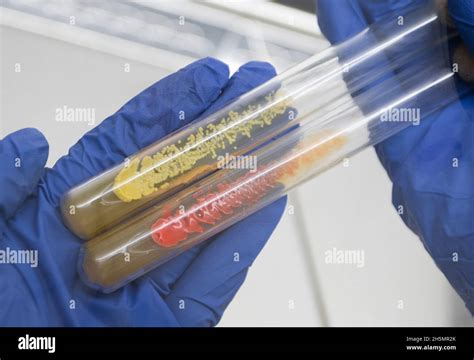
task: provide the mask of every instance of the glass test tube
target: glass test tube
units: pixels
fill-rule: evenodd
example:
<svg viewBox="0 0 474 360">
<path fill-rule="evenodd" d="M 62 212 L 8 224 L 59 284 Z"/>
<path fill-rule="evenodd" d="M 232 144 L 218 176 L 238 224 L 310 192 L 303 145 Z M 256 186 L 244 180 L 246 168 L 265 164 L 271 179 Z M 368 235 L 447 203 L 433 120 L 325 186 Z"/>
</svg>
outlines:
<svg viewBox="0 0 474 360">
<path fill-rule="evenodd" d="M 420 116 L 418 123 L 457 97 L 446 47 L 446 37 L 435 13 L 425 7 L 406 14 L 402 29 L 389 21 L 373 26 L 353 39 L 323 53 L 271 81 L 271 89 L 279 87 L 278 94 L 272 91 L 274 99 L 282 99 L 269 106 L 283 106 L 295 110 L 297 120 L 291 123 L 299 125 L 247 155 L 257 165 L 251 168 L 221 169 L 178 192 L 163 198 L 156 204 L 85 243 L 79 262 L 79 270 L 87 284 L 106 292 L 113 291 L 193 246 L 202 242 L 276 200 L 293 188 L 356 152 L 381 141 L 411 125 L 410 120 L 393 120 L 392 115 L 414 109 L 413 114 Z M 270 88 L 264 85 L 224 108 L 228 112 L 249 101 L 248 97 L 261 96 Z M 336 78 L 343 76 L 348 87 L 337 86 Z"/>
<path fill-rule="evenodd" d="M 348 109 L 352 104 L 347 98 L 348 90 L 352 93 L 360 91 L 388 73 L 388 65 L 383 63 L 383 58 L 391 52 L 390 62 L 397 64 L 406 64 L 409 58 L 419 58 L 432 43 L 419 40 L 428 27 L 435 27 L 436 15 L 430 11 L 418 10 L 406 16 L 404 26 L 395 26 L 395 18 L 388 22 L 375 24 L 367 31 L 336 47 L 331 47 L 245 94 L 211 115 L 192 123 L 124 160 L 124 162 L 72 189 L 63 196 L 61 203 L 61 211 L 65 224 L 80 238 L 89 239 L 95 236 L 210 174 L 218 169 L 220 160 L 229 155 L 236 156 L 247 153 L 309 117 L 322 121 Z M 406 39 L 419 44 L 408 52 L 396 51 Z M 347 89 L 335 81 L 342 76 L 346 77 Z"/>
</svg>

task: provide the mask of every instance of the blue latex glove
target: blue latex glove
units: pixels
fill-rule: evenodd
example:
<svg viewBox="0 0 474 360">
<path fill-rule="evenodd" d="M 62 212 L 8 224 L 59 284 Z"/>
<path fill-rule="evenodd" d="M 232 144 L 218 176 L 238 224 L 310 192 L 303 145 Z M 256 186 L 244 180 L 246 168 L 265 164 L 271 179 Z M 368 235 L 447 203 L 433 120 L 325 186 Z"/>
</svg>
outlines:
<svg viewBox="0 0 474 360">
<path fill-rule="evenodd" d="M 0 264 L 0 326 L 209 326 L 217 323 L 226 307 L 244 281 L 248 269 L 279 221 L 287 199 L 282 199 L 216 236 L 212 241 L 193 248 L 148 274 L 112 294 L 103 294 L 89 288 L 80 281 L 76 269 L 77 257 L 81 242 L 63 225 L 58 209 L 59 197 L 71 187 L 120 162 L 125 158 L 204 113 L 213 112 L 225 103 L 274 76 L 275 71 L 269 64 L 254 62 L 245 65 L 229 80 L 228 66 L 214 59 L 208 58 L 196 62 L 156 83 L 131 100 L 117 112 L 87 134 L 71 148 L 68 155 L 61 158 L 52 169 L 43 169 L 48 155 L 48 144 L 42 135 L 35 129 L 24 129 L 9 135 L 0 142 L 0 201 L 1 251 L 19 249 L 38 250 L 38 267 L 34 268 L 27 264 Z M 185 111 L 187 121 L 179 121 L 179 111 Z M 234 262 L 234 253 L 240 253 L 240 262 Z"/>
<path fill-rule="evenodd" d="M 446 109 L 427 118 L 420 126 L 410 127 L 395 136 L 376 146 L 376 150 L 393 183 L 393 204 L 398 208 L 401 204 L 404 209 L 402 217 L 407 226 L 419 236 L 425 247 L 452 285 L 464 300 L 470 311 L 474 314 L 474 115 L 474 92 L 465 84 L 461 84 L 462 88 L 467 88 L 459 102 L 452 103 Z M 321 29 L 331 43 L 338 43 L 359 32 L 388 13 L 415 3 L 424 4 L 427 0 L 341 0 L 337 1 L 319 0 L 317 4 L 318 21 Z M 458 0 L 449 2 L 449 11 L 466 45 L 474 53 L 474 8 L 472 0 Z M 458 159 L 458 167 L 453 167 L 453 159 Z"/>
</svg>

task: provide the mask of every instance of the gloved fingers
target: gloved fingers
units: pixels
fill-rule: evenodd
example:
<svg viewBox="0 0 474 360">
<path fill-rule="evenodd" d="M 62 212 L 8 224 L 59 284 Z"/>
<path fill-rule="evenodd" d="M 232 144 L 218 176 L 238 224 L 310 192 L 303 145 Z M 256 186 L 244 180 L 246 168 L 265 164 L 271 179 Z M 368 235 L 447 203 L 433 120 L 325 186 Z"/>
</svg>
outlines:
<svg viewBox="0 0 474 360">
<path fill-rule="evenodd" d="M 368 26 L 367 21 L 358 1 L 359 0 L 340 0 L 335 3 L 334 0 L 316 0 L 316 10 L 318 23 L 322 32 L 333 45 L 344 41 L 362 31 Z"/>
<path fill-rule="evenodd" d="M 367 28 L 368 24 L 367 14 L 365 14 L 358 0 L 341 0 L 336 3 L 330 0 L 317 0 L 317 7 L 318 23 L 323 33 L 333 45 L 349 39 Z M 391 86 L 387 86 L 386 89 L 393 89 L 392 91 L 402 92 L 400 86 L 395 79 L 395 74 L 388 74 L 377 82 L 361 88 L 357 88 L 356 80 L 378 68 L 388 68 L 389 62 L 383 53 L 378 56 L 367 61 L 363 64 L 350 68 L 349 72 L 342 74 L 349 90 L 363 110 L 367 113 L 379 107 L 377 100 L 383 93 L 376 91 L 381 82 L 392 82 Z M 338 54 L 342 61 L 353 56 L 350 51 L 359 51 L 359 45 L 353 50 L 351 46 L 346 50 L 344 47 Z M 368 37 L 363 45 L 370 46 L 379 43 L 377 39 L 372 37 Z M 358 94 L 365 92 L 367 93 L 361 96 Z M 385 167 L 390 164 L 384 163 Z"/>
<path fill-rule="evenodd" d="M 450 27 L 456 27 L 465 43 L 455 44 L 455 49 L 453 57 L 453 62 L 459 64 L 459 74 L 463 80 L 473 83 L 474 81 L 474 6 L 471 0 L 436 0 L 435 5 L 442 22 L 446 23 Z M 396 59 L 402 54 L 410 53 L 410 49 L 418 49 L 419 53 L 416 57 L 412 55 L 413 59 L 410 64 L 416 63 L 418 66 L 411 66 L 413 72 L 405 71 L 399 80 L 403 87 L 403 82 L 409 79 L 424 68 L 429 68 L 434 59 L 442 59 L 444 54 L 439 54 L 439 49 L 431 50 L 424 49 L 425 44 L 430 44 L 436 41 L 438 35 L 435 27 L 432 32 L 428 27 L 426 31 L 422 32 L 408 42 L 404 41 L 400 42 L 401 46 L 397 46 L 386 50 L 387 57 L 392 63 L 396 63 Z M 391 17 L 396 18 L 405 11 L 414 8 L 425 6 L 425 5 L 432 6 L 432 0 L 359 0 L 360 6 L 369 24 L 380 20 L 387 16 L 387 22 Z M 394 69 L 398 73 L 402 69 Z M 390 27 L 386 30 L 390 31 Z"/>
<path fill-rule="evenodd" d="M 26 198 L 35 192 L 39 180 L 41 176 L 48 157 L 49 146 L 43 134 L 36 129 L 32 128 L 27 128 L 17 131 L 0 140 L 0 222 L 4 222 L 14 215 Z"/>
<path fill-rule="evenodd" d="M 217 111 L 231 101 L 245 93 L 262 84 L 275 76 L 276 74 L 275 68 L 269 63 L 257 61 L 252 61 L 243 65 L 232 75 L 223 92 L 213 104 L 206 110 L 202 116 L 205 116 Z"/>
<path fill-rule="evenodd" d="M 221 93 L 228 81 L 228 69 L 226 64 L 212 58 L 206 58 L 195 62 L 175 73 L 157 82 L 129 101 L 116 113 L 105 120 L 98 126 L 82 137 L 70 150 L 68 155 L 63 157 L 55 164 L 53 171 L 49 172 L 46 178 L 46 185 L 53 202 L 57 202 L 62 194 L 70 188 L 120 162 L 126 157 L 200 116 L 217 98 Z"/>
<path fill-rule="evenodd" d="M 150 281 L 160 296 L 165 297 L 171 292 L 171 288 L 198 255 L 204 246 L 206 244 L 200 244 L 193 247 L 150 272 L 146 275 L 147 281 Z"/>
<path fill-rule="evenodd" d="M 267 81 L 276 75 L 274 67 L 268 63 L 255 61 L 244 64 L 233 75 L 224 89 L 222 94 L 205 112 L 202 116 L 213 113 L 221 108 L 227 103 Z M 171 260 L 150 273 L 149 277 L 153 282 L 159 292 L 163 296 L 167 296 L 172 286 L 182 274 L 199 253 L 204 244 L 194 247 L 174 259 Z"/>
<path fill-rule="evenodd" d="M 452 132 L 454 128 L 464 128 L 463 132 L 472 139 L 470 121 L 465 119 L 465 115 L 460 108 L 460 103 L 454 103 L 414 129 L 410 128 L 378 145 L 376 149 L 382 163 L 392 175 L 403 164 L 403 170 L 394 182 L 393 193 L 393 203 L 407 226 L 420 236 L 431 255 L 436 258 L 439 251 L 448 245 L 455 248 L 445 252 L 444 258 L 449 258 L 449 264 L 443 268 L 439 257 L 436 261 L 456 289 L 460 292 L 470 309 L 474 314 L 474 301 L 472 297 L 472 286 L 466 286 L 468 275 L 461 280 L 458 263 L 463 262 L 462 257 L 469 253 L 469 242 L 473 235 L 472 221 L 462 214 L 468 214 L 473 205 L 464 205 L 472 194 L 472 186 L 465 184 L 472 180 L 472 162 L 468 159 L 472 141 L 462 140 L 463 136 Z M 449 0 L 449 11 L 457 15 L 456 24 L 466 42 L 473 41 L 472 30 L 472 10 L 474 6 L 472 0 Z M 326 22 L 321 28 L 333 43 L 337 40 L 337 34 L 344 32 L 336 27 L 350 28 L 353 21 L 360 21 L 360 15 L 354 16 L 355 20 L 351 21 L 342 16 L 339 21 L 336 14 L 332 22 Z M 386 1 L 360 1 L 365 5 L 363 11 L 369 22 L 373 21 L 384 12 L 376 5 L 387 5 Z M 337 14 L 341 2 L 328 1 L 328 7 L 333 6 L 332 12 Z M 462 101 L 468 112 L 472 112 L 472 102 L 463 97 Z M 441 209 L 447 201 L 458 202 L 454 207 Z M 458 167 L 452 167 L 452 159 L 462 159 Z M 453 254 L 460 255 L 461 262 L 456 263 L 452 261 Z M 445 130 L 439 127 L 444 124 L 448 125 Z M 445 158 L 440 160 L 440 153 Z M 465 296 L 470 291 L 471 297 Z M 369 9 L 370 4 L 376 6 Z M 445 149 L 440 152 L 440 146 Z"/>
<path fill-rule="evenodd" d="M 439 111 L 432 113 L 432 106 L 452 96 L 449 92 L 454 90 L 446 87 L 428 95 L 418 96 L 414 101 L 410 101 L 402 106 L 407 109 L 418 109 L 420 114 L 432 114 L 417 125 L 405 130 L 376 146 L 376 150 L 380 160 L 387 170 L 390 177 L 394 182 L 400 181 L 399 169 L 406 164 L 407 160 L 427 135 L 433 122 L 438 120 L 441 116 L 446 116 L 445 112 Z M 400 83 L 402 89 L 412 86 L 412 79 L 424 79 L 421 75 L 425 72 L 427 80 L 437 72 L 446 72 L 450 65 L 444 62 L 446 49 L 439 47 L 425 49 L 424 44 L 436 43 L 439 33 L 436 28 L 438 24 L 433 24 L 434 28 L 428 27 L 414 36 L 409 42 L 405 40 L 393 50 L 386 51 L 387 57 L 392 63 L 402 54 L 412 52 L 412 49 L 418 49 L 419 52 L 411 56 L 410 62 L 403 66 L 395 69 L 396 76 Z M 425 0 L 413 2 L 400 1 L 398 2 L 369 0 L 360 2 L 369 21 L 376 21 L 390 12 L 396 15 L 398 8 L 401 12 L 413 5 L 420 6 L 432 3 Z M 448 110 L 451 116 L 453 111 Z M 383 7 L 385 3 L 387 11 Z"/>
<path fill-rule="evenodd" d="M 447 5 L 448 6 L 449 18 L 459 33 L 463 41 L 454 51 L 453 58 L 453 62 L 459 64 L 459 74 L 463 80 L 472 84 L 474 81 L 474 3 L 470 0 L 458 0 L 454 1 L 450 0 Z"/>
<path fill-rule="evenodd" d="M 342 74 L 350 92 L 354 96 L 364 112 L 369 113 L 380 108 L 380 103 L 386 99 L 388 91 L 401 93 L 402 89 L 396 75 L 396 69 L 391 61 L 397 59 L 401 53 L 406 53 L 406 48 L 398 49 L 398 44 L 368 57 L 364 56 L 364 61 L 353 61 L 365 54 L 363 49 L 372 49 L 379 44 L 379 39 L 372 33 L 368 33 L 344 45 L 334 47 L 340 62 L 348 66 L 347 70 Z M 323 33 L 333 45 L 348 39 L 365 30 L 371 21 L 369 12 L 370 8 L 361 6 L 363 2 L 355 0 L 344 0 L 336 2 L 325 0 L 318 0 L 317 4 L 318 22 Z M 394 27 L 387 23 L 386 29 L 380 25 L 377 33 L 387 33 L 387 38 Z M 378 3 L 391 5 L 392 1 L 386 0 Z M 364 96 L 358 98 L 358 94 L 366 92 Z M 361 88 L 361 80 L 365 82 Z M 379 90 L 383 86 L 384 91 Z"/>
<path fill-rule="evenodd" d="M 474 209 L 474 190 L 465 184 L 455 184 L 445 181 L 439 186 L 444 186 L 445 193 L 433 192 L 428 187 L 425 191 L 421 191 L 415 187 L 394 185 L 393 193 L 394 205 L 404 203 L 405 210 L 402 216 L 403 220 L 408 227 L 418 234 L 424 246 L 453 287 L 459 294 L 465 302 L 469 310 L 474 314 L 474 253 L 472 245 L 474 240 L 474 224 L 471 219 Z M 470 169 L 466 166 L 463 176 L 470 172 L 468 181 L 455 179 L 464 182 L 472 182 L 472 160 L 468 165 Z M 449 193 L 451 189 L 458 193 Z M 439 182 L 439 178 L 432 182 Z"/>
<path fill-rule="evenodd" d="M 374 33 L 367 34 L 351 45 L 335 48 L 340 61 L 352 60 L 355 51 L 356 58 L 363 53 L 361 49 L 372 48 L 380 43 L 383 37 L 385 42 L 392 37 L 394 27 L 405 30 L 404 23 L 400 24 L 400 16 L 413 9 L 417 9 L 432 3 L 428 0 L 345 0 L 336 2 L 327 0 L 317 0 L 318 22 L 323 33 L 333 45 L 348 39 L 361 32 L 374 22 L 381 21 Z M 351 93 L 353 88 L 352 80 L 369 76 L 374 73 L 374 69 L 387 69 L 387 77 L 397 76 L 398 81 L 402 87 L 404 82 L 411 78 L 413 74 L 406 69 L 413 68 L 413 72 L 417 73 L 424 68 L 424 64 L 432 62 L 439 57 L 437 53 L 433 54 L 426 50 L 426 44 L 432 44 L 438 33 L 426 25 L 420 29 L 406 34 L 400 39 L 386 47 L 383 51 L 366 58 L 363 62 L 348 68 L 348 74 L 343 74 Z M 414 64 L 421 63 L 417 66 L 406 66 Z M 413 50 L 417 50 L 416 57 Z"/>
<path fill-rule="evenodd" d="M 361 8 L 358 0 L 341 0 L 336 3 L 330 0 L 317 0 L 316 5 L 319 25 L 323 33 L 333 45 L 336 45 L 353 37 L 367 28 L 368 24 L 366 17 Z M 373 74 L 375 69 L 379 68 L 386 69 L 389 65 L 384 53 L 369 57 L 363 61 L 354 63 L 352 60 L 360 56 L 361 49 L 369 48 L 378 44 L 378 40 L 369 34 L 353 43 L 342 47 L 336 46 L 335 51 L 341 64 L 350 64 L 346 72 L 342 74 L 349 90 L 353 96 L 357 96 L 361 91 L 373 86 L 375 84 L 369 84 L 361 89 L 359 84 L 361 79 L 366 78 L 366 74 Z M 390 73 L 385 77 L 391 77 Z"/>
<path fill-rule="evenodd" d="M 428 68 L 429 64 L 442 56 L 436 53 L 430 48 L 425 48 L 438 40 L 439 34 L 436 30 L 439 25 L 435 24 L 427 25 L 420 27 L 420 19 L 418 22 L 413 24 L 418 27 L 415 32 L 406 34 L 406 35 L 384 51 L 387 58 L 391 63 L 394 68 L 395 73 L 399 74 L 403 68 L 398 68 L 401 59 L 406 57 L 410 53 L 410 63 L 405 59 L 402 66 L 413 68 L 414 73 L 421 71 L 424 67 Z M 394 28 L 400 28 L 406 30 L 404 15 L 415 9 L 425 8 L 434 9 L 432 0 L 359 0 L 360 5 L 369 24 L 380 22 L 384 24 L 378 28 L 379 37 L 390 38 Z M 403 72 L 405 79 L 410 78 L 414 75 L 409 72 Z M 398 80 L 403 84 L 404 78 Z"/>
<path fill-rule="evenodd" d="M 218 322 L 227 306 L 234 296 L 244 280 L 247 271 L 263 247 L 278 223 L 286 205 L 286 197 L 277 201 L 248 218 L 243 220 L 215 237 L 199 254 L 172 288 L 171 292 L 165 300 L 178 321 L 183 326 L 213 326 Z"/>
<path fill-rule="evenodd" d="M 474 2 L 471 0 L 448 0 L 448 8 L 449 14 L 462 38 L 466 45 L 469 49 L 471 54 L 474 54 Z"/>
<path fill-rule="evenodd" d="M 368 23 L 371 24 L 380 20 L 390 15 L 396 14 L 397 15 L 401 15 L 403 10 L 413 7 L 423 6 L 429 4 L 432 0 L 358 0 L 358 1 Z"/>
<path fill-rule="evenodd" d="M 378 84 L 383 82 L 383 91 L 379 89 L 368 95 L 372 103 L 379 104 L 378 96 L 382 100 L 388 97 L 384 92 L 388 89 L 400 88 L 400 94 L 403 94 L 407 86 L 412 87 L 411 80 L 424 71 L 428 72 L 430 68 L 437 64 L 438 59 L 444 59 L 444 53 L 440 54 L 441 50 L 432 46 L 439 39 L 438 24 L 428 23 L 421 27 L 420 24 L 426 20 L 418 15 L 410 15 L 411 26 L 406 26 L 405 22 L 401 23 L 400 17 L 415 9 L 419 9 L 429 4 L 429 9 L 433 9 L 430 0 L 367 0 L 359 1 L 357 9 L 362 11 L 366 24 L 370 25 L 375 22 L 379 22 L 373 32 L 364 34 L 355 44 L 337 48 L 338 57 L 343 61 L 354 56 L 352 52 L 356 51 L 356 57 L 367 54 L 359 49 L 366 49 L 373 50 L 374 46 L 384 46 L 383 50 L 368 57 L 360 64 L 350 66 L 347 73 L 343 75 L 350 91 L 354 93 L 353 87 L 363 78 L 377 77 L 376 72 L 380 72 L 379 78 L 364 88 L 356 91 L 365 90 L 369 87 L 374 87 Z M 344 23 L 340 24 L 333 23 L 333 27 L 349 26 Z M 394 42 L 394 28 L 399 38 Z M 373 109 L 362 108 L 366 111 L 372 111 Z M 356 22 L 361 15 L 357 13 Z M 377 104 L 375 110 L 379 109 Z"/>
<path fill-rule="evenodd" d="M 418 78 L 431 67 L 430 62 L 437 59 L 441 61 L 445 57 L 428 52 L 419 51 L 418 55 L 407 57 L 406 53 L 412 53 L 414 49 L 423 49 L 424 45 L 432 43 L 432 37 L 437 34 L 426 27 L 420 32 L 412 33 L 381 53 L 366 60 L 362 64 L 349 68 L 348 72 L 343 74 L 349 90 L 352 94 L 356 102 L 364 113 L 371 113 L 385 107 L 388 99 L 397 99 L 406 94 L 406 88 L 413 85 L 413 79 Z M 333 42 L 342 40 L 337 34 L 354 35 L 371 23 L 389 15 L 393 17 L 393 22 L 397 21 L 397 9 L 401 14 L 413 5 L 419 6 L 425 4 L 426 0 L 413 2 L 384 0 L 352 1 L 348 0 L 335 2 L 318 0 L 321 30 Z M 379 157 L 391 178 L 395 178 L 399 168 L 409 154 L 426 132 L 427 124 L 405 130 L 376 147 Z M 363 74 L 367 78 L 375 69 L 381 70 L 381 75 L 362 88 L 354 88 L 359 74 Z M 377 34 L 383 34 L 389 37 L 394 25 L 389 22 L 378 27 Z M 350 46 L 336 49 L 341 60 L 352 57 Z M 369 47 L 373 44 L 379 44 L 379 39 L 367 34 L 363 40 L 363 45 Z M 429 108 L 430 102 L 423 103 L 419 96 L 416 100 L 416 108 Z M 415 106 L 409 101 L 405 101 L 401 106 L 408 108 Z M 339 8 L 348 16 L 338 17 Z M 389 122 L 382 126 L 392 126 Z"/>
</svg>

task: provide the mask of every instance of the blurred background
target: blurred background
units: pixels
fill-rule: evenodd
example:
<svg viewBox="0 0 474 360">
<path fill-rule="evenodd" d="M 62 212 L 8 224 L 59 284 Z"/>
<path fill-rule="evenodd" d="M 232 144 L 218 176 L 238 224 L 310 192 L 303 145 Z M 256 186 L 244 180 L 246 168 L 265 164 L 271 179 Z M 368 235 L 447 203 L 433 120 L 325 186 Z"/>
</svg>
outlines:
<svg viewBox="0 0 474 360">
<path fill-rule="evenodd" d="M 318 52 L 329 45 L 318 29 L 312 0 L 288 1 L 120 1 L 0 0 L 0 137 L 23 127 L 36 127 L 44 133 L 51 145 L 48 166 L 52 166 L 82 135 L 140 91 L 170 73 L 201 57 L 214 56 L 228 63 L 232 72 L 249 60 L 269 61 L 280 72 Z M 405 227 L 391 203 L 391 185 L 373 150 L 368 149 L 291 193 L 285 215 L 266 246 L 250 270 L 247 280 L 220 322 L 219 326 L 474 326 L 474 321 L 462 302 L 424 249 L 420 241 Z M 55 118 L 56 110 L 65 106 L 72 108 L 93 108 L 96 122 L 58 122 Z M 342 251 L 360 255 L 358 262 L 335 263 L 328 260 Z"/>
</svg>

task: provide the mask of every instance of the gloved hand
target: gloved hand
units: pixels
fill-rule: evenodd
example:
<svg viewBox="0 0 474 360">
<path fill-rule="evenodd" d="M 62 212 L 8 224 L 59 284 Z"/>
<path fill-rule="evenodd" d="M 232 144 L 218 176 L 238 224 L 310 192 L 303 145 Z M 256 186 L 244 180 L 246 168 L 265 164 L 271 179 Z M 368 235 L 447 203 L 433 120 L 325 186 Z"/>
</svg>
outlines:
<svg viewBox="0 0 474 360">
<path fill-rule="evenodd" d="M 459 101 L 451 104 L 446 108 L 424 120 L 420 126 L 410 127 L 375 147 L 377 153 L 393 183 L 393 204 L 398 209 L 403 206 L 402 217 L 407 226 L 419 236 L 425 247 L 454 288 L 464 300 L 469 310 L 474 314 L 474 102 L 474 92 L 465 84 L 460 84 L 469 91 L 465 91 Z M 359 32 L 388 13 L 398 10 L 415 3 L 424 4 L 427 0 L 343 0 L 337 1 L 317 0 L 318 21 L 321 29 L 331 43 L 338 43 Z M 449 2 L 449 12 L 463 40 L 474 55 L 474 10 L 472 0 L 456 0 Z"/>
<path fill-rule="evenodd" d="M 131 100 L 117 112 L 88 133 L 51 169 L 44 169 L 48 154 L 48 145 L 41 133 L 34 129 L 24 129 L 11 134 L 0 141 L 0 200 L 1 252 L 11 254 L 16 250 L 38 250 L 38 267 L 33 267 L 28 264 L 0 264 L 0 326 L 206 326 L 215 325 L 244 280 L 248 269 L 279 221 L 287 199 L 282 199 L 216 236 L 209 242 L 193 248 L 139 279 L 112 294 L 103 294 L 89 288 L 80 281 L 76 269 L 78 252 L 82 242 L 63 225 L 58 208 L 60 196 L 71 187 L 122 161 L 126 157 L 205 113 L 213 112 L 225 103 L 274 76 L 274 69 L 267 63 L 252 62 L 243 66 L 230 80 L 227 66 L 211 57 L 196 62 L 156 83 Z M 186 121 L 179 120 L 180 110 L 186 113 Z M 234 253 L 240 253 L 240 261 L 234 262 Z M 0 256 L 0 262 L 9 261 Z"/>
</svg>

